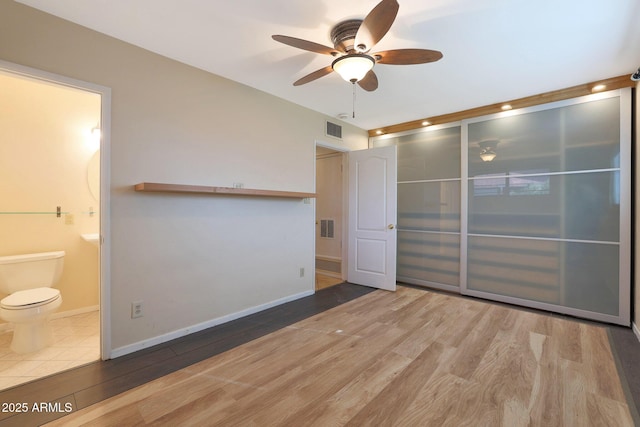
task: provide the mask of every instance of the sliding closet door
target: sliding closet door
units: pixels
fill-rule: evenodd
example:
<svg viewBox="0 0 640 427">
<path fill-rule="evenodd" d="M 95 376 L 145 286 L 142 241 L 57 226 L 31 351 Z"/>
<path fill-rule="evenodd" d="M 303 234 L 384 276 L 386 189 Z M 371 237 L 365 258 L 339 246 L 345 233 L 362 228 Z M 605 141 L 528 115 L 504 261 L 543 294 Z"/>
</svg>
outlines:
<svg viewBox="0 0 640 427">
<path fill-rule="evenodd" d="M 621 324 L 629 325 L 630 190 L 630 92 L 623 90 L 540 107 L 517 113 L 496 115 L 468 122 L 466 144 L 466 201 L 463 205 L 467 222 L 463 224 L 464 236 L 462 293 Z"/>
<path fill-rule="evenodd" d="M 390 138 L 378 138 L 373 141 L 373 146 L 398 145 L 398 192 L 397 279 L 402 282 L 448 290 L 459 291 L 460 269 L 460 212 L 461 190 L 461 129 L 459 125 L 428 128 L 420 132 L 394 136 Z"/>
</svg>

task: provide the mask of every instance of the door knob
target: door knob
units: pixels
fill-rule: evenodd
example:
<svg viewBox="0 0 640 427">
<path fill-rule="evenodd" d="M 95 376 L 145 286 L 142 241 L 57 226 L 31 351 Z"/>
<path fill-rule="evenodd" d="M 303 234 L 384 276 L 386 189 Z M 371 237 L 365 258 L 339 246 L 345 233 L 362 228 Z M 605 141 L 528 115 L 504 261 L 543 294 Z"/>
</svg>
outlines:
<svg viewBox="0 0 640 427">
<path fill-rule="evenodd" d="M 389 229 L 391 230 L 395 228 L 394 224 L 389 224 L 388 226 L 388 230 Z"/>
</svg>

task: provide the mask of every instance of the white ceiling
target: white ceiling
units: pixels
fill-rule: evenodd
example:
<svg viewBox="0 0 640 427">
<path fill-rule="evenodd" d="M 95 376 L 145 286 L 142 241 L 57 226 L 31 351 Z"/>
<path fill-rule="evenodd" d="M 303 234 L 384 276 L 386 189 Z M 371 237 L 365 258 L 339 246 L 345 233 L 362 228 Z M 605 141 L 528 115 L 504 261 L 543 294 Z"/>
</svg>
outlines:
<svg viewBox="0 0 640 427">
<path fill-rule="evenodd" d="M 372 51 L 406 48 L 439 49 L 445 56 L 436 63 L 404 66 L 376 65 L 375 70 L 379 80 L 379 90 L 369 93 L 357 88 L 356 119 L 346 119 L 364 130 L 472 108 L 631 73 L 640 66 L 640 0 L 398 0 L 400 7 L 394 26 Z M 329 35 L 332 26 L 345 19 L 362 18 L 377 4 L 375 0 L 18 0 L 23 3 L 160 54 L 261 90 L 331 116 L 352 112 L 352 87 L 335 73 L 299 87 L 291 86 L 296 79 L 331 64 L 332 57 L 296 49 L 273 41 L 270 35 L 283 34 L 331 46 Z"/>
</svg>

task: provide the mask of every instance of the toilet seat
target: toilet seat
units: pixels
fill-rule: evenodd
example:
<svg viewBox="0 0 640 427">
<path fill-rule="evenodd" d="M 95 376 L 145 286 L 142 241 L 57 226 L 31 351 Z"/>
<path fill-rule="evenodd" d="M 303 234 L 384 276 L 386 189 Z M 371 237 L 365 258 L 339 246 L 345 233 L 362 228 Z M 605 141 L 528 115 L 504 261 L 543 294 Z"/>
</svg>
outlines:
<svg viewBox="0 0 640 427">
<path fill-rule="evenodd" d="M 0 307 L 9 310 L 20 310 L 32 308 L 45 305 L 60 298 L 60 291 L 57 289 L 44 287 L 15 292 L 0 301 Z"/>
</svg>

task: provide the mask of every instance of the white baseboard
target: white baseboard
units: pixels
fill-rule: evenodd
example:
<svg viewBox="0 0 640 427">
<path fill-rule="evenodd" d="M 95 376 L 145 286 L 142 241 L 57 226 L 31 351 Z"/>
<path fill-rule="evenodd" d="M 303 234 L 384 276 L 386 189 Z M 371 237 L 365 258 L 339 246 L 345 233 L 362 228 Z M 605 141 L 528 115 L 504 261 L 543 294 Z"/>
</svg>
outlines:
<svg viewBox="0 0 640 427">
<path fill-rule="evenodd" d="M 57 312 L 51 315 L 51 320 L 56 319 L 68 317 L 100 310 L 99 309 L 99 304 L 94 306 L 82 307 L 82 308 L 61 312 Z M 0 332 L 8 331 L 9 330 L 13 330 L 13 325 L 9 322 L 0 324 Z"/>
<path fill-rule="evenodd" d="M 178 330 L 152 338 L 117 348 L 111 351 L 111 359 L 115 358 L 166 342 L 209 328 L 253 314 L 270 308 L 314 294 L 314 289 L 296 294 L 243 310 Z"/>
<path fill-rule="evenodd" d="M 632 328 L 635 335 L 638 340 L 640 341 L 640 330 L 637 325 L 633 322 L 632 323 Z"/>
<path fill-rule="evenodd" d="M 99 311 L 99 305 L 94 305 L 96 306 L 90 306 L 68 311 L 54 313 L 51 317 L 51 319 L 55 319 L 74 316 L 76 315 L 83 314 L 95 311 Z"/>
</svg>

